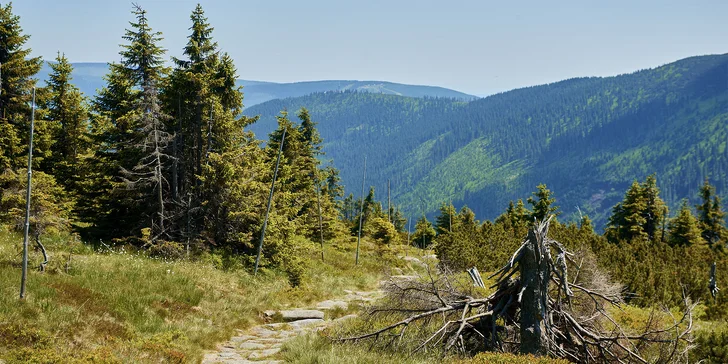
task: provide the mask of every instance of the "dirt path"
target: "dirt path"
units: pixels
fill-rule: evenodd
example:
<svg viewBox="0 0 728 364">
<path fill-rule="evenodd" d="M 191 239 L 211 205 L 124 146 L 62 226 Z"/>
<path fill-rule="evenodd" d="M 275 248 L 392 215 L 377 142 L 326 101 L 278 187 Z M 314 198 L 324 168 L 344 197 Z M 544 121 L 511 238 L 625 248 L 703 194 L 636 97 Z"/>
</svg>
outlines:
<svg viewBox="0 0 728 364">
<path fill-rule="evenodd" d="M 357 315 L 348 315 L 332 320 L 331 310 L 338 307 L 346 311 L 349 305 L 356 303 L 369 303 L 381 298 L 383 294 L 382 290 L 370 291 L 356 291 L 344 290 L 346 295 L 337 299 L 320 302 L 312 307 L 297 308 L 280 311 L 266 311 L 269 320 L 275 322 L 255 326 L 245 330 L 237 330 L 237 336 L 232 337 L 229 341 L 219 345 L 216 351 L 207 353 L 202 360 L 202 364 L 223 363 L 282 363 L 279 353 L 284 343 L 301 335 L 320 330 L 340 320 L 345 320 Z M 426 255 L 418 258 L 413 256 L 399 256 L 410 266 L 405 270 L 410 274 L 417 272 L 412 266 L 420 268 L 425 267 L 437 258 L 433 255 Z M 399 275 L 392 275 L 387 279 L 403 280 L 418 279 L 417 275 L 404 275 L 403 270 L 398 268 L 392 271 Z"/>
<path fill-rule="evenodd" d="M 266 315 L 272 320 L 278 322 L 258 325 L 245 330 L 237 330 L 238 334 L 227 342 L 218 346 L 217 351 L 206 354 L 203 359 L 202 364 L 215 363 L 284 363 L 276 358 L 284 343 L 298 336 L 322 329 L 335 322 L 357 316 L 355 315 L 348 315 L 333 320 L 329 318 L 331 309 L 338 308 L 345 309 L 354 302 L 372 302 L 381 296 L 381 291 L 362 292 L 352 291 L 345 291 L 346 295 L 336 300 L 323 301 L 312 307 L 299 308 L 280 311 L 266 311 Z"/>
</svg>

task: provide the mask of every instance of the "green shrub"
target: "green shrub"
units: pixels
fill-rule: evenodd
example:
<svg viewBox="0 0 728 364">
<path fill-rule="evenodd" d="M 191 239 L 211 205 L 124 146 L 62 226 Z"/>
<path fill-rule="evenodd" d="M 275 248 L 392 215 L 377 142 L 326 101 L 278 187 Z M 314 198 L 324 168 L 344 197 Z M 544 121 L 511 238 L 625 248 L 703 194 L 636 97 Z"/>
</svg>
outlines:
<svg viewBox="0 0 728 364">
<path fill-rule="evenodd" d="M 700 362 L 706 364 L 719 364 L 728 363 L 728 330 L 706 331 L 697 331 L 695 338 L 695 344 L 696 346 L 690 354 L 690 362 Z"/>
<path fill-rule="evenodd" d="M 459 361 L 456 363 L 467 364 L 465 363 L 472 364 L 568 364 L 569 361 L 561 359 L 557 359 L 542 357 L 537 357 L 530 355 L 519 355 L 500 353 L 482 353 L 471 359 Z"/>
</svg>

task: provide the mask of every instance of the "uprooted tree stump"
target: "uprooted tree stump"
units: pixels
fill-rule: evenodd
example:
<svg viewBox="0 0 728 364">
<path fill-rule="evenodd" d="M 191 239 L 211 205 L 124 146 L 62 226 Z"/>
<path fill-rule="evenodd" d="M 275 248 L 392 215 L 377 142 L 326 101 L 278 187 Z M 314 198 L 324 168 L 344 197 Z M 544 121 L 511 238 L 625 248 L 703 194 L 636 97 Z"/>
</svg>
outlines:
<svg viewBox="0 0 728 364">
<path fill-rule="evenodd" d="M 341 342 L 371 340 L 371 344 L 411 353 L 436 349 L 443 355 L 453 351 L 465 354 L 481 351 L 516 352 L 563 358 L 576 362 L 615 362 L 660 363 L 685 361 L 690 345 L 693 305 L 685 298 L 685 311 L 680 318 L 673 317 L 668 309 L 660 320 L 658 313 L 653 312 L 644 328 L 635 333 L 621 327 L 608 313 L 608 306 L 621 306 L 621 285 L 611 284 L 605 275 L 597 271 L 579 274 L 580 266 L 571 259 L 573 255 L 558 242 L 547 237 L 550 219 L 534 226 L 508 263 L 490 277 L 496 277 L 495 292 L 483 298 L 474 297 L 463 287 L 455 287 L 456 283 L 449 274 L 436 274 L 431 269 L 427 281 L 391 281 L 384 287 L 388 294 L 381 303 L 369 310 L 371 321 L 376 327 L 365 334 L 337 339 Z M 575 277 L 569 280 L 568 265 L 577 268 Z M 382 321 L 391 323 L 383 325 L 374 323 Z M 670 320 L 670 324 L 661 324 L 666 319 Z M 408 335 L 413 339 L 403 340 Z"/>
</svg>

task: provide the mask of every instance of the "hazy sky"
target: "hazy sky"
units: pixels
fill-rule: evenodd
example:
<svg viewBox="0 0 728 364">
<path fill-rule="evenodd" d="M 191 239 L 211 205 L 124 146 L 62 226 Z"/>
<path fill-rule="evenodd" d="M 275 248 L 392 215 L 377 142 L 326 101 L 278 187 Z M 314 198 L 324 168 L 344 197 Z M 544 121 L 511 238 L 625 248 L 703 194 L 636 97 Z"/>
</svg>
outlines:
<svg viewBox="0 0 728 364">
<path fill-rule="evenodd" d="M 189 33 L 189 15 L 197 2 L 201 2 L 215 31 L 213 35 L 220 47 L 234 58 L 241 78 L 282 82 L 328 79 L 383 80 L 405 83 L 443 86 L 478 95 L 581 76 L 618 74 L 656 66 L 693 55 L 728 53 L 728 0 L 673 1 L 611 0 L 544 1 L 426 0 L 208 0 L 199 1 L 137 0 L 147 10 L 151 26 L 165 35 L 163 45 L 171 55 L 179 56 Z M 109 0 L 16 0 L 13 4 L 35 53 L 50 61 L 60 49 L 72 62 L 105 62 L 117 60 L 121 36 L 131 19 L 131 1 Z"/>
</svg>

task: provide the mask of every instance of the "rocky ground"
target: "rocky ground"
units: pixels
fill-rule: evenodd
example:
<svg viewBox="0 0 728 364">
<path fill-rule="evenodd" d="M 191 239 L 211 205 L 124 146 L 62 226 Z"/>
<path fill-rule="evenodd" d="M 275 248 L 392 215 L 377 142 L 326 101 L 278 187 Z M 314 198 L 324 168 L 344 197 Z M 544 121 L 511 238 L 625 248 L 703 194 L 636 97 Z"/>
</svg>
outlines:
<svg viewBox="0 0 728 364">
<path fill-rule="evenodd" d="M 328 326 L 341 320 L 349 319 L 357 316 L 353 314 L 335 318 L 336 313 L 346 312 L 352 305 L 370 303 L 381 297 L 384 293 L 378 290 L 365 292 L 345 290 L 346 295 L 337 299 L 320 302 L 312 307 L 295 308 L 278 311 L 265 311 L 266 320 L 270 323 L 255 326 L 245 330 L 237 330 L 239 335 L 232 337 L 229 341 L 218 346 L 217 351 L 206 354 L 203 359 L 202 364 L 223 363 L 282 363 L 279 353 L 284 343 L 298 336 L 323 329 Z M 413 265 L 422 268 L 428 265 L 434 266 L 437 258 L 433 255 L 428 255 L 420 258 L 404 256 L 399 258 L 407 262 L 410 267 L 408 273 L 414 273 Z M 406 275 L 400 268 L 393 268 L 389 279 L 400 280 L 418 279 L 417 275 Z"/>
<path fill-rule="evenodd" d="M 345 291 L 346 295 L 336 300 L 329 300 L 318 303 L 315 307 L 308 307 L 265 312 L 266 319 L 272 322 L 252 327 L 246 330 L 238 330 L 238 335 L 233 337 L 227 342 L 218 346 L 217 351 L 206 354 L 203 359 L 202 363 L 283 363 L 277 357 L 284 343 L 292 338 L 322 329 L 338 321 L 353 318 L 357 315 L 348 315 L 333 319 L 333 311 L 346 311 L 351 304 L 372 302 L 382 295 L 380 291 L 363 292 Z"/>
</svg>

